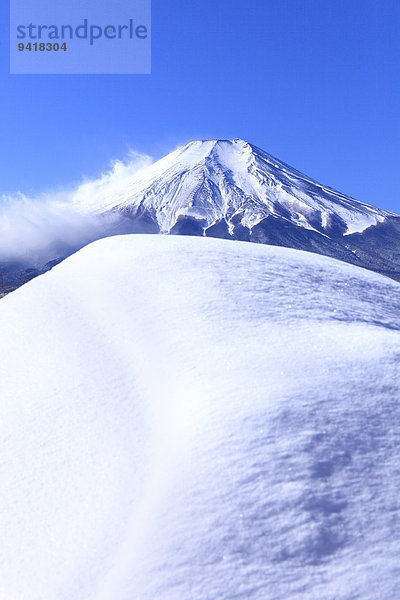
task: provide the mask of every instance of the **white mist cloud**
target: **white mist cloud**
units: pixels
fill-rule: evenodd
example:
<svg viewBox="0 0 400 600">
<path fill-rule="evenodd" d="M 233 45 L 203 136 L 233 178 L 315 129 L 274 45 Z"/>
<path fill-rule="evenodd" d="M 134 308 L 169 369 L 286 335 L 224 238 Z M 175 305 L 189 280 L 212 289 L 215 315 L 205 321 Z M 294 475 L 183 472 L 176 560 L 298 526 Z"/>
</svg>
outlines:
<svg viewBox="0 0 400 600">
<path fill-rule="evenodd" d="M 35 198 L 30 198 L 22 193 L 11 196 L 0 196 L 0 261 L 23 261 L 36 265 L 61 256 L 66 252 L 76 249 L 100 237 L 118 227 L 118 215 L 103 216 L 98 213 L 112 197 L 118 201 L 118 197 L 127 186 L 133 175 L 139 170 L 151 164 L 150 156 L 130 151 L 126 159 L 113 161 L 109 169 L 97 178 L 84 180 L 78 187 L 45 193 Z"/>
<path fill-rule="evenodd" d="M 107 205 L 107 200 L 112 197 L 117 197 L 126 190 L 132 177 L 141 169 L 151 165 L 153 161 L 148 155 L 143 154 L 130 150 L 127 157 L 124 161 L 118 160 L 113 161 L 109 170 L 102 174 L 99 178 L 86 180 L 72 193 L 70 198 L 74 204 L 85 210 L 96 210 L 100 207 Z"/>
</svg>

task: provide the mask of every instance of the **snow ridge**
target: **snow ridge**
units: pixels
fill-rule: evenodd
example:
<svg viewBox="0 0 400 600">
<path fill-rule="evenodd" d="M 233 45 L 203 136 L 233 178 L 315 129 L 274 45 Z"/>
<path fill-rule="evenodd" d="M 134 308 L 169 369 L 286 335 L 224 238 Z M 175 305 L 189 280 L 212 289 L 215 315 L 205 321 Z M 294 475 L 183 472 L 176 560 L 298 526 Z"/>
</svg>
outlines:
<svg viewBox="0 0 400 600">
<path fill-rule="evenodd" d="M 2 449 L 0 511 L 0 598 L 7 600 L 333 600 L 393 600 L 398 597 L 399 517 L 399 423 L 400 283 L 330 258 L 292 249 L 198 237 L 124 235 L 97 241 L 0 301 L 0 327 L 5 343 L 0 345 L 0 444 Z"/>
</svg>

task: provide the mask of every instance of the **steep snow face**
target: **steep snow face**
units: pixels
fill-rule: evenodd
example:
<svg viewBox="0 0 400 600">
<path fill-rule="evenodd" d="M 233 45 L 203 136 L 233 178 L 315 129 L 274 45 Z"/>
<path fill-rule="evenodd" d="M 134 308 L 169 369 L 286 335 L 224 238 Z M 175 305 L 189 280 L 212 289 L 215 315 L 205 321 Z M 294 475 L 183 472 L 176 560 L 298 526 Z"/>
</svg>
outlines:
<svg viewBox="0 0 400 600">
<path fill-rule="evenodd" d="M 117 194 L 104 196 L 100 192 L 83 208 L 102 212 L 106 210 L 121 210 L 132 215 L 145 211 L 152 215 L 163 233 L 168 233 L 181 217 L 191 217 L 202 222 L 205 229 L 222 220 L 226 220 L 230 229 L 239 224 L 250 229 L 266 217 L 273 215 L 305 228 L 328 233 L 333 229 L 348 234 L 361 231 L 384 220 L 390 213 L 362 203 L 321 185 L 256 147 L 240 139 L 230 140 L 194 141 L 182 147 L 151 166 L 133 175 L 123 190 L 119 190 Z"/>
<path fill-rule="evenodd" d="M 90 245 L 50 271 L 0 301 L 0 448 L 0 529 L 0 597 L 9 600 L 183 600 L 249 599 L 254 600 L 392 600 L 398 597 L 399 515 L 399 424 L 400 285 L 381 276 L 320 256 L 284 248 L 200 238 L 139 235 L 110 238 Z"/>
</svg>

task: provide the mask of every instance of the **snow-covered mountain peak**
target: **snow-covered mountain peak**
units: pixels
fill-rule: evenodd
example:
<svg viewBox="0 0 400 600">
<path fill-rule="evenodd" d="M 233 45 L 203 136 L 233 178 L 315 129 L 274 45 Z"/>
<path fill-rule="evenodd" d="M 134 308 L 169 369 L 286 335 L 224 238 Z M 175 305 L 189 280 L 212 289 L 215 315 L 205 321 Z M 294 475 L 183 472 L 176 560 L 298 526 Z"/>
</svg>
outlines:
<svg viewBox="0 0 400 600">
<path fill-rule="evenodd" d="M 309 230 L 314 230 L 326 235 L 338 230 L 342 235 L 361 231 L 384 220 L 390 213 L 357 201 L 319 183 L 246 141 L 236 138 L 232 140 L 217 139 L 192 141 L 131 176 L 124 184 L 113 192 L 108 183 L 107 191 L 100 186 L 97 192 L 89 201 L 85 198 L 84 210 L 100 212 L 111 210 L 120 211 L 132 217 L 145 215 L 152 220 L 162 233 L 169 233 L 180 220 L 189 218 L 198 222 L 204 231 L 218 223 L 225 222 L 230 234 L 237 225 L 251 232 L 254 226 L 271 216 Z"/>
<path fill-rule="evenodd" d="M 133 155 L 130 163 L 116 162 L 111 170 L 97 179 L 83 183 L 71 196 L 73 220 L 80 226 L 78 235 L 70 235 L 69 231 L 54 242 L 40 250 L 41 263 L 33 256 L 16 263 L 8 261 L 1 264 L 6 291 L 11 291 L 27 280 L 45 271 L 89 242 L 115 234 L 138 233 L 156 233 L 211 237 L 288 247 L 329 256 L 400 279 L 400 216 L 353 199 L 321 184 L 243 139 L 192 140 L 151 165 L 149 157 Z"/>
</svg>

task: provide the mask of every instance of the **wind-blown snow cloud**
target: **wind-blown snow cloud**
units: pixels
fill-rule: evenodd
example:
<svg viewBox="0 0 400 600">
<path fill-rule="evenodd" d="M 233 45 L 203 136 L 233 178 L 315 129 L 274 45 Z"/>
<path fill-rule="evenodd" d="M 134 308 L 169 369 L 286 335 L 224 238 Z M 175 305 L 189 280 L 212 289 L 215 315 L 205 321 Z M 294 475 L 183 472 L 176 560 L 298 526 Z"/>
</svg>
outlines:
<svg viewBox="0 0 400 600">
<path fill-rule="evenodd" d="M 78 187 L 48 192 L 32 199 L 21 192 L 13 196 L 0 196 L 0 261 L 21 261 L 37 264 L 54 258 L 67 249 L 76 249 L 104 235 L 104 233 L 117 226 L 119 218 L 115 215 L 105 217 L 95 212 L 97 207 L 108 197 L 116 195 L 124 188 L 135 173 L 152 162 L 150 156 L 130 151 L 126 159 L 113 161 L 109 169 L 97 178 L 84 180 Z"/>
<path fill-rule="evenodd" d="M 100 202 L 105 200 L 111 196 L 116 196 L 121 192 L 125 190 L 132 176 L 136 174 L 139 170 L 148 166 L 153 162 L 150 156 L 130 150 L 125 161 L 119 160 L 113 161 L 109 170 L 102 174 L 99 178 L 86 180 L 76 189 L 70 194 L 70 199 L 74 205 L 79 207 L 84 210 L 91 210 L 96 211 L 97 206 L 101 205 Z"/>
</svg>

